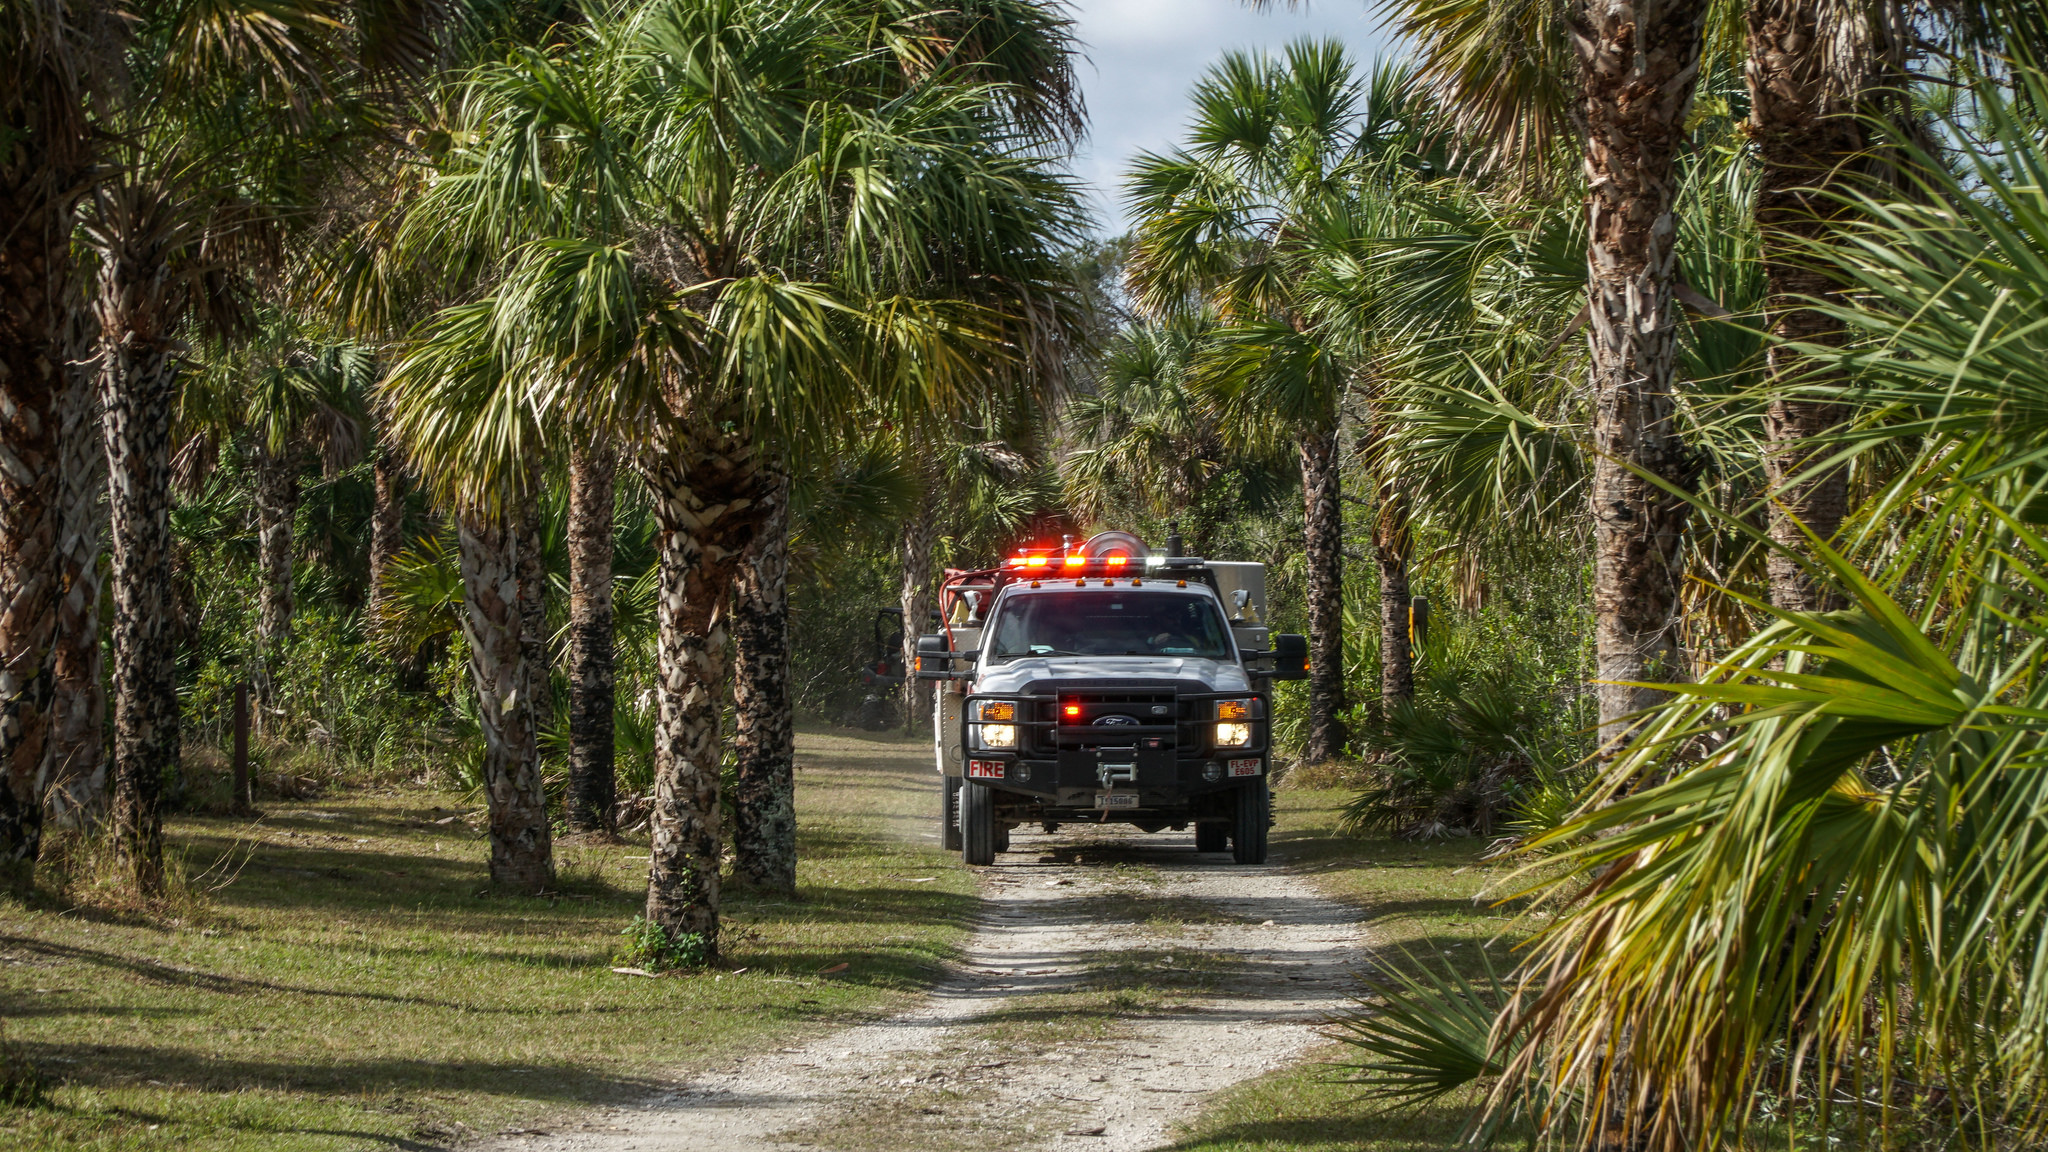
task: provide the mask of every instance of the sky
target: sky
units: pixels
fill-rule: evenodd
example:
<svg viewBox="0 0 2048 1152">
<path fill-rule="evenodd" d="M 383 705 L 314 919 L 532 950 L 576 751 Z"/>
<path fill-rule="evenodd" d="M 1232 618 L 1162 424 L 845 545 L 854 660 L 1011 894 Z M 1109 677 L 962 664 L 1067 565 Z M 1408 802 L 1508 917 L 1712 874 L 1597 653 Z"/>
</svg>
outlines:
<svg viewBox="0 0 2048 1152">
<path fill-rule="evenodd" d="M 1119 181 L 1131 158 L 1142 151 L 1165 151 L 1175 143 L 1188 122 L 1188 93 L 1199 76 L 1228 49 L 1278 49 L 1301 36 L 1335 36 L 1347 42 L 1363 65 L 1383 53 L 1391 39 L 1377 29 L 1378 18 L 1369 0 L 1315 0 L 1290 12 L 1283 3 L 1256 12 L 1240 0 L 1070 0 L 1084 59 L 1078 67 L 1090 117 L 1090 132 L 1074 159 L 1074 172 L 1092 188 L 1104 235 L 1115 235 L 1124 230 Z"/>
</svg>

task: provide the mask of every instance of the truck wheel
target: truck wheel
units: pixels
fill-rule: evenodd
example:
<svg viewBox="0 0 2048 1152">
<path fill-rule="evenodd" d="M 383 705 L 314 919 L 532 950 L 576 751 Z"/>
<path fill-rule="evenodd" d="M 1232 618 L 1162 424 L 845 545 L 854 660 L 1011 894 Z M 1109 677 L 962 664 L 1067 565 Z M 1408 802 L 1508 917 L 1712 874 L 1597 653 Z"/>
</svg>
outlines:
<svg viewBox="0 0 2048 1152">
<path fill-rule="evenodd" d="M 1010 851 L 1011 829 L 1010 825 L 998 825 L 995 836 L 995 852 L 1000 853 L 1006 853 Z"/>
<path fill-rule="evenodd" d="M 1229 840 L 1230 826 L 1220 822 L 1209 822 L 1195 824 L 1195 850 L 1200 853 L 1218 853 L 1226 850 Z"/>
<path fill-rule="evenodd" d="M 942 779 L 942 807 L 941 830 L 942 849 L 950 851 L 961 850 L 960 813 L 960 792 L 963 778 L 945 775 Z"/>
<path fill-rule="evenodd" d="M 1267 862 L 1270 803 L 1270 792 L 1266 779 L 1262 776 L 1238 791 L 1236 816 L 1231 830 L 1233 858 L 1237 864 L 1263 864 Z"/>
<path fill-rule="evenodd" d="M 960 829 L 963 861 L 967 864 L 984 866 L 992 863 L 996 850 L 996 830 L 993 795 L 990 789 L 977 784 L 963 784 L 960 796 Z"/>
</svg>

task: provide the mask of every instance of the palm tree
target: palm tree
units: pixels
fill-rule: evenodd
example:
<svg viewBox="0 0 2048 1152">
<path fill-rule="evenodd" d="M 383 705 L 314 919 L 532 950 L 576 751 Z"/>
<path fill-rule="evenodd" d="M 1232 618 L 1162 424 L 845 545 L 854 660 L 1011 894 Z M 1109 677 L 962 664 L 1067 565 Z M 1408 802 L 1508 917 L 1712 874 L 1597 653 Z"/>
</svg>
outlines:
<svg viewBox="0 0 2048 1152">
<path fill-rule="evenodd" d="M 1139 222 L 1131 276 L 1140 304 L 1157 314 L 1206 305 L 1240 328 L 1221 378 L 1230 382 L 1232 407 L 1250 421 L 1281 425 L 1298 446 L 1304 517 L 1310 671 L 1307 762 L 1332 759 L 1343 750 L 1342 513 L 1338 413 L 1346 372 L 1309 330 L 1309 321 L 1286 282 L 1287 254 L 1348 191 L 1360 86 L 1340 45 L 1305 41 L 1290 45 L 1281 61 L 1232 53 L 1196 85 L 1192 146 L 1168 156 L 1143 156 L 1128 181 L 1130 205 Z"/>
<path fill-rule="evenodd" d="M 49 816 L 60 824 L 89 829 L 104 813 L 108 791 L 105 737 L 106 704 L 101 637 L 102 560 L 107 541 L 106 458 L 99 430 L 98 394 L 94 378 L 97 363 L 90 314 L 82 306 L 73 312 L 72 354 L 66 358 L 74 375 L 60 406 L 58 494 L 59 524 L 57 537 L 62 566 L 55 646 L 51 663 L 53 695 L 48 743 L 45 805 Z"/>
<path fill-rule="evenodd" d="M 1529 846 L 1547 854 L 1528 894 L 1561 899 L 1515 978 L 1456 1047 L 1481 1059 L 1436 1085 L 1499 1076 L 1491 1102 L 1554 1126 L 1576 1118 L 1550 1101 L 1634 1095 L 1632 1143 L 1655 1148 L 1729 1146 L 1766 1124 L 1842 1131 L 1870 1147 L 1928 1138 L 1981 1149 L 2039 1143 L 2045 1120 L 2034 1088 L 2048 1069 L 2042 970 L 2044 802 L 2036 762 L 2048 730 L 2048 682 L 2042 675 L 2040 452 L 2048 415 L 2039 369 L 2048 329 L 2048 164 L 2034 117 L 1989 84 L 1971 92 L 1980 114 L 1946 136 L 1958 143 L 1955 173 L 1925 155 L 1909 158 L 1919 184 L 1902 195 L 1853 194 L 1832 237 L 1803 250 L 1845 293 L 1814 305 L 1846 333 L 1789 349 L 1819 368 L 1799 398 L 1845 409 L 1818 451 L 1863 459 L 1904 446 L 1917 449 L 1903 467 L 1872 469 L 1881 480 L 1831 544 L 1816 533 L 1782 554 L 1840 607 L 1810 612 L 1749 601 L 1767 621 L 1648 714 L 1634 740 L 1608 764 L 1569 822 Z M 1472 997 L 1425 990 L 1368 1037 L 1374 1081 L 1398 1092 L 1421 1086 L 1395 1065 L 1441 1029 L 1442 1012 L 1407 1013 L 1432 998 L 1469 1023 Z M 2012 81 L 2028 107 L 2048 94 L 2048 78 L 2025 68 Z M 1755 544 L 1778 547 L 1767 532 L 1722 514 Z M 1846 1096 L 1855 1114 L 1830 1113 Z"/>
<path fill-rule="evenodd" d="M 378 387 L 391 430 L 444 503 L 452 507 L 462 588 L 461 624 L 484 743 L 482 779 L 487 805 L 490 881 L 509 890 L 530 894 L 544 890 L 554 879 L 552 841 L 538 744 L 544 718 L 538 706 L 550 665 L 543 602 L 545 580 L 539 510 L 540 430 L 527 413 L 498 410 L 490 403 L 505 368 L 490 355 L 484 327 L 490 319 L 486 308 L 472 305 L 444 314 L 438 340 L 419 342 L 397 361 Z"/>
<path fill-rule="evenodd" d="M 322 341 L 302 332 L 292 317 L 275 316 L 221 370 L 247 379 L 228 383 L 228 391 L 244 398 L 232 417 L 249 432 L 258 536 L 259 606 L 256 637 L 257 663 L 254 679 L 259 698 L 267 702 L 272 698 L 271 666 L 290 639 L 294 612 L 294 522 L 299 504 L 301 475 L 309 452 L 316 452 L 330 475 L 361 454 L 363 404 L 379 370 L 368 348 L 354 343 Z"/>
<path fill-rule="evenodd" d="M 774 505 L 775 453 L 818 452 L 852 422 L 865 389 L 877 388 L 885 408 L 912 414 L 945 406 L 998 371 L 1041 365 L 1067 329 L 1061 270 L 1049 249 L 1073 230 L 1072 194 L 1027 151 L 1037 138 L 990 136 L 1042 111 L 1030 84 L 963 84 L 931 46 L 985 35 L 999 50 L 965 62 L 986 73 L 1018 46 L 992 19 L 1047 16 L 1038 5 L 1019 3 L 968 16 L 852 4 L 790 12 L 778 5 L 672 0 L 578 32 L 552 53 L 529 53 L 480 77 L 467 113 L 473 131 L 414 209 L 404 251 L 496 260 L 483 308 L 506 370 L 495 379 L 524 393 L 497 410 L 561 411 L 640 438 L 646 487 L 661 530 L 659 585 L 661 695 L 648 919 L 716 946 L 719 853 L 719 730 L 733 580 Z M 469 313 L 458 308 L 422 329 L 427 344 Z M 852 164 L 886 180 L 851 180 Z"/>
<path fill-rule="evenodd" d="M 101 398 L 108 469 L 111 536 L 113 735 L 112 758 L 113 813 L 118 849 L 139 891 L 152 895 L 162 883 L 160 791 L 180 762 L 180 718 L 176 689 L 169 508 L 171 485 L 172 416 L 178 393 L 177 349 L 193 298 L 210 287 L 199 253 L 213 237 L 206 215 L 188 210 L 188 189 L 179 167 L 152 170 L 138 164 L 96 188 L 86 229 L 98 253 L 100 283 L 95 302 L 101 329 Z"/>
<path fill-rule="evenodd" d="M 88 124 L 90 100 L 109 75 L 109 46 L 117 42 L 118 22 L 111 5 L 52 1 L 8 5 L 0 24 L 0 218 L 10 222 L 0 240 L 0 407 L 0 452 L 10 464 L 0 470 L 0 772 L 0 884 L 23 891 L 32 883 L 42 821 L 41 779 L 53 692 L 49 663 L 58 632 L 60 573 L 58 488 L 63 399 L 78 378 L 63 368 L 71 348 L 65 339 L 84 298 L 71 248 L 74 211 L 97 157 Z"/>
<path fill-rule="evenodd" d="M 614 483 L 619 461 L 614 446 L 578 437 L 571 442 L 569 456 L 568 556 L 570 597 L 566 670 L 570 686 L 569 775 L 566 803 L 568 828 L 578 832 L 611 831 L 616 792 L 614 760 L 614 614 L 613 609 Z"/>
<path fill-rule="evenodd" d="M 1645 11 L 1623 0 L 1576 0 L 1558 12 L 1544 5 L 1472 6 L 1419 0 L 1401 5 L 1400 28 L 1418 44 L 1420 74 L 1448 112 L 1498 155 L 1542 160 L 1565 119 L 1576 129 L 1586 181 L 1588 299 L 1586 316 L 1590 369 L 1596 671 L 1604 734 L 1618 736 L 1622 719 L 1657 698 L 1638 685 L 1685 669 L 1678 640 L 1680 552 L 1688 506 L 1672 492 L 1691 485 L 1698 463 L 1680 437 L 1673 393 L 1677 347 L 1675 259 L 1677 168 L 1701 61 L 1707 0 L 1681 0 Z"/>
<path fill-rule="evenodd" d="M 373 503 L 368 560 L 368 594 L 364 615 L 372 634 L 381 636 L 388 600 L 387 582 L 393 573 L 397 558 L 404 546 L 405 510 L 404 464 L 380 419 L 371 453 L 372 464 Z"/>
<path fill-rule="evenodd" d="M 795 894 L 796 852 L 796 816 L 794 806 L 794 739 L 788 604 L 792 484 L 777 467 L 778 481 L 768 497 L 772 503 L 733 585 L 735 769 L 733 849 L 735 882 L 758 891 L 786 895 Z"/>
<path fill-rule="evenodd" d="M 1201 115 L 1189 133 L 1196 143 L 1171 157 L 1144 159 L 1130 182 L 1141 219 L 1133 271 L 1140 299 L 1156 310 L 1197 301 L 1221 320 L 1193 361 L 1192 378 L 1227 415 L 1224 428 L 1255 429 L 1271 440 L 1275 424 L 1300 446 L 1311 644 L 1309 760 L 1331 757 L 1342 749 L 1342 511 L 1343 415 L 1349 398 L 1366 409 L 1357 427 L 1362 460 L 1373 478 L 1375 559 L 1380 578 L 1382 694 L 1391 701 L 1414 692 L 1408 639 L 1407 510 L 1396 458 L 1383 449 L 1381 398 L 1420 322 L 1393 305 L 1417 297 L 1387 288 L 1374 247 L 1416 215 L 1406 204 L 1424 194 L 1411 170 L 1441 170 L 1444 149 L 1404 70 L 1384 67 L 1361 79 L 1335 43 L 1292 45 L 1281 62 L 1230 56 L 1195 91 Z"/>
<path fill-rule="evenodd" d="M 231 331 L 246 323 L 247 272 L 280 263 L 273 234 L 294 205 L 308 205 L 346 157 L 336 141 L 359 129 L 372 106 L 404 94 L 391 71 L 416 65 L 430 45 L 414 34 L 425 11 L 358 6 L 343 20 L 311 7 L 224 11 L 198 5 L 172 8 L 138 24 L 121 62 L 128 85 L 101 129 L 120 146 L 109 153 L 112 175 L 93 188 L 84 233 L 98 254 L 100 366 L 110 478 L 115 824 L 120 850 L 143 893 L 161 882 L 159 788 L 180 759 L 169 558 L 170 444 L 182 344 L 198 330 Z"/>
</svg>

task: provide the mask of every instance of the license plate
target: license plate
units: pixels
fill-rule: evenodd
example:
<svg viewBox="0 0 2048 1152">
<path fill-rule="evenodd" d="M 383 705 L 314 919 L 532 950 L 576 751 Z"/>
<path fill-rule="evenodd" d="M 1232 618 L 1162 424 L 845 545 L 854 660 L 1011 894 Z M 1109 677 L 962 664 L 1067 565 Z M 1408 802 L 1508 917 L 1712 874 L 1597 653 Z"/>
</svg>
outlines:
<svg viewBox="0 0 2048 1152">
<path fill-rule="evenodd" d="M 1261 774 L 1262 762 L 1259 758 L 1232 759 L 1228 763 L 1229 776 L 1234 777 L 1256 776 Z"/>
<path fill-rule="evenodd" d="M 1099 793 L 1096 798 L 1096 808 L 1138 808 L 1140 797 L 1135 793 Z"/>
</svg>

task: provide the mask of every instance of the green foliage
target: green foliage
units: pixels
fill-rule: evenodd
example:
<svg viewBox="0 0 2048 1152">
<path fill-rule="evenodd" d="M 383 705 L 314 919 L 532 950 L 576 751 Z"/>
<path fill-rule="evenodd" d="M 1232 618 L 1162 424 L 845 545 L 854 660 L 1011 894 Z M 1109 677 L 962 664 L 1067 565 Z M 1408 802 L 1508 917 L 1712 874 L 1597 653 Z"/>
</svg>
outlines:
<svg viewBox="0 0 2048 1152">
<path fill-rule="evenodd" d="M 656 972 L 702 968 L 707 960 L 706 942 L 701 934 L 692 932 L 674 934 L 660 924 L 636 915 L 631 923 L 620 934 L 626 942 L 613 957 L 614 963 Z"/>
<path fill-rule="evenodd" d="M 1515 1053 L 1497 1051 L 1491 1037 L 1496 1016 L 1517 998 L 1502 982 L 1482 948 L 1483 973 L 1476 983 L 1439 955 L 1438 970 L 1404 955 L 1412 974 L 1400 967 L 1386 966 L 1367 981 L 1381 998 L 1334 1020 L 1335 1038 L 1359 1053 L 1353 1060 L 1340 1062 L 1342 1082 L 1361 1085 L 1366 1096 L 1390 1106 L 1416 1106 L 1430 1104 L 1474 1082 L 1503 1075 Z"/>
<path fill-rule="evenodd" d="M 1346 825 L 1357 831 L 1382 831 L 1409 838 L 1493 834 L 1503 819 L 1521 814 L 1525 794 L 1557 775 L 1554 701 L 1546 695 L 1527 693 L 1528 684 L 1497 677 L 1477 677 L 1445 687 L 1434 685 L 1414 700 L 1399 700 L 1376 715 L 1361 707 L 1352 713 L 1368 779 L 1345 812 Z"/>
<path fill-rule="evenodd" d="M 1348 679 L 1355 703 L 1345 718 L 1362 761 L 1360 788 L 1345 814 L 1355 832 L 1379 831 L 1407 838 L 1527 833 L 1551 827 L 1573 805 L 1586 776 L 1582 763 L 1592 749 L 1586 729 L 1595 721 L 1584 685 L 1588 665 L 1579 555 L 1571 546 L 1532 542 L 1464 554 L 1492 573 L 1480 588 L 1464 588 L 1482 602 L 1469 612 L 1456 606 L 1469 569 L 1458 565 L 1418 565 L 1414 587 L 1434 605 L 1428 634 L 1416 651 L 1416 698 L 1391 702 L 1380 699 L 1376 650 L 1378 623 L 1376 589 L 1360 588 L 1357 598 L 1367 603 L 1347 613 L 1347 632 L 1360 638 Z M 1420 544 L 1435 544 L 1435 533 L 1424 532 Z"/>
</svg>

